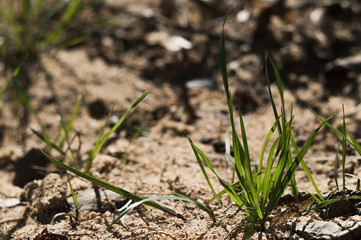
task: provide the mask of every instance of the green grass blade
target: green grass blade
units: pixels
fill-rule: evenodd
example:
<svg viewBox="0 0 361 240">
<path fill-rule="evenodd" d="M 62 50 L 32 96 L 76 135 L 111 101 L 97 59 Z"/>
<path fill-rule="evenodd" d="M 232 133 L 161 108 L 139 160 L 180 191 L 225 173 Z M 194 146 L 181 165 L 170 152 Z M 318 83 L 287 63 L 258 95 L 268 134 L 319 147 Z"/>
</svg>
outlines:
<svg viewBox="0 0 361 240">
<path fill-rule="evenodd" d="M 68 173 L 66 171 L 67 180 L 69 184 L 70 189 L 71 191 L 74 203 L 74 204 L 76 207 L 77 209 L 78 207 L 77 195 L 72 186 L 70 178 Z"/>
<path fill-rule="evenodd" d="M 240 121 L 242 138 L 243 142 L 243 150 L 244 152 L 242 161 L 243 161 L 242 165 L 244 169 L 245 174 L 247 183 L 249 186 L 249 194 L 252 200 L 251 199 L 252 204 L 257 212 L 257 213 L 261 220 L 263 217 L 263 212 L 259 205 L 258 198 L 258 192 L 255 186 L 255 182 L 256 178 L 255 178 L 250 165 L 251 160 L 250 159 L 246 132 L 242 115 L 240 111 L 239 112 L 239 117 Z"/>
<path fill-rule="evenodd" d="M 72 114 L 68 123 L 65 129 L 68 134 L 71 131 L 76 118 L 77 118 L 81 103 L 82 99 L 82 95 L 79 95 L 76 100 L 72 113 Z M 66 136 L 64 136 L 60 142 L 59 145 L 61 149 L 63 145 L 66 140 Z"/>
<path fill-rule="evenodd" d="M 345 197 L 333 199 L 328 199 L 324 201 L 318 203 L 311 206 L 305 210 L 302 212 L 304 212 L 317 209 L 326 207 L 336 202 L 338 202 L 344 200 L 356 199 L 359 200 L 361 199 L 361 196 L 352 196 L 350 197 Z"/>
<path fill-rule="evenodd" d="M 297 187 L 305 191 L 313 198 L 319 203 L 326 201 L 325 200 L 322 196 L 322 199 L 317 197 L 317 196 L 306 189 L 298 186 Z"/>
<path fill-rule="evenodd" d="M 289 149 L 288 154 L 286 165 L 287 169 L 288 168 L 292 165 L 293 160 L 291 148 L 292 142 L 292 125 L 294 117 L 292 111 L 293 113 L 293 106 L 291 105 L 290 117 L 290 121 L 286 124 L 290 127 L 286 128 L 288 129 L 289 139 L 288 137 L 287 148 Z M 293 175 L 290 181 L 291 182 L 290 186 L 291 188 L 292 194 L 296 199 L 297 203 L 298 201 L 298 190 L 296 187 L 296 180 L 295 175 Z M 291 140 L 291 144 L 290 142 Z"/>
<path fill-rule="evenodd" d="M 183 201 L 186 201 L 194 204 L 202 210 L 206 212 L 211 218 L 214 221 L 212 222 L 216 222 L 216 219 L 212 209 L 208 206 L 203 204 L 200 202 L 196 200 L 178 193 L 173 193 L 178 196 L 170 196 L 173 197 L 168 199 L 171 199 Z"/>
<path fill-rule="evenodd" d="M 67 1 L 69 5 L 68 6 L 61 19 L 60 18 L 60 23 L 59 25 L 52 35 L 50 36 L 48 41 L 50 45 L 55 43 L 58 39 L 59 37 L 64 31 L 66 27 L 69 23 L 76 15 L 77 11 L 79 11 L 79 6 L 82 1 L 83 0 L 72 0 L 71 2 Z"/>
<path fill-rule="evenodd" d="M 345 170 L 346 152 L 346 140 L 344 137 L 342 140 L 342 173 L 343 185 L 343 189 L 344 191 L 346 187 L 345 185 L 346 181 L 345 176 Z M 344 136 L 347 136 L 346 126 L 345 122 L 344 105 L 342 105 L 343 117 L 343 128 L 342 132 Z"/>
<path fill-rule="evenodd" d="M 74 167 L 75 165 L 76 169 L 79 169 L 78 163 L 77 163 L 75 155 L 71 147 L 71 144 L 69 140 L 69 133 L 66 127 L 62 116 L 60 116 L 61 125 L 61 129 L 62 129 L 64 133 L 64 137 L 66 140 L 68 147 L 64 154 L 66 154 L 68 150 L 70 151 L 71 155 L 71 161 L 73 165 Z M 64 155 L 63 157 L 65 158 L 66 156 Z"/>
<path fill-rule="evenodd" d="M 361 156 L 361 150 L 360 146 L 356 143 L 357 142 L 351 139 L 353 139 L 351 135 L 349 140 L 347 137 L 348 136 L 346 136 L 330 124 L 331 123 L 326 122 L 326 126 L 328 126 L 328 127 L 342 138 L 346 139 L 347 142 L 358 151 L 358 152 Z M 325 120 L 316 113 L 309 107 L 310 111 L 321 121 L 323 121 Z"/>
<path fill-rule="evenodd" d="M 234 122 L 233 115 L 233 105 L 231 93 L 229 89 L 228 81 L 228 77 L 226 65 L 225 39 L 224 36 L 224 27 L 230 12 L 228 12 L 223 22 L 221 37 L 220 42 L 220 62 L 222 78 L 226 94 L 232 130 L 232 135 L 234 151 L 236 170 L 237 175 L 241 180 L 245 176 L 248 180 L 252 182 L 250 185 L 252 191 L 247 190 L 246 195 L 252 203 L 252 200 L 256 206 L 254 199 L 256 191 L 254 190 L 253 181 L 251 178 L 252 173 L 247 165 L 249 165 L 249 157 L 247 161 L 247 155 L 238 138 Z M 229 186 L 222 181 L 220 181 L 223 187 L 225 184 L 227 191 L 230 195 L 232 199 L 238 201 L 239 204 L 241 201 L 238 196 L 233 189 L 229 188 Z M 243 189 L 246 190 L 245 184 Z M 220 179 L 218 175 L 216 176 Z"/>
<path fill-rule="evenodd" d="M 100 139 L 92 150 L 86 162 L 84 170 L 86 172 L 88 172 L 91 166 L 92 161 L 99 152 L 101 148 L 109 137 L 122 123 L 125 119 L 129 112 L 133 109 L 145 98 L 148 93 L 148 91 L 147 91 L 141 95 L 131 106 L 123 115 L 119 121 Z"/>
<path fill-rule="evenodd" d="M 256 185 L 258 189 L 260 186 L 261 178 L 261 174 L 260 174 L 262 170 L 263 160 L 266 146 L 270 138 L 273 134 L 275 131 L 277 126 L 277 122 L 275 122 L 272 127 L 269 131 L 267 135 L 263 145 L 259 162 L 257 172 L 258 173 L 256 179 Z M 268 164 L 269 164 L 268 160 L 267 163 Z"/>
<path fill-rule="evenodd" d="M 352 145 L 361 156 L 361 148 L 360 147 L 352 136 L 350 135 L 351 147 Z M 346 139 L 347 141 L 349 140 L 347 139 Z"/>
<path fill-rule="evenodd" d="M 152 202 L 162 200 L 175 200 L 184 201 L 192 203 L 196 205 L 202 210 L 205 211 L 212 219 L 214 223 L 216 220 L 213 211 L 208 207 L 204 205 L 198 201 L 188 197 L 175 193 L 178 196 L 169 196 L 151 197 L 147 198 L 140 201 L 132 204 L 126 208 L 122 211 L 120 213 L 118 216 L 108 227 L 109 228 L 117 221 L 124 216 L 129 212 L 138 206 L 142 204 L 147 204 L 145 203 Z"/>
<path fill-rule="evenodd" d="M 49 23 L 51 19 L 55 14 L 59 13 L 59 12 L 67 3 L 67 1 L 65 0 L 60 0 L 62 1 L 58 1 L 44 16 L 39 22 L 38 27 L 39 31 L 45 28 L 45 25 Z"/>
<path fill-rule="evenodd" d="M 315 190 L 322 200 L 324 200 L 324 199 L 318 187 L 311 174 L 311 173 L 308 168 L 302 157 L 300 162 L 302 167 L 311 183 Z M 291 136 L 291 140 L 294 150 L 297 155 L 299 154 L 299 150 L 296 143 L 294 138 L 292 134 Z"/>
<path fill-rule="evenodd" d="M 83 178 L 96 184 L 112 191 L 118 194 L 136 202 L 140 201 L 144 199 L 144 197 L 139 196 L 124 189 L 120 188 L 108 183 L 94 177 L 90 175 L 75 169 L 63 163 L 52 157 L 43 151 L 42 151 L 45 156 L 51 161 L 57 165 Z M 145 203 L 145 205 L 150 206 L 163 211 L 173 216 L 177 216 L 176 212 L 162 204 L 162 205 L 156 202 L 152 201 L 150 202 Z"/>
<path fill-rule="evenodd" d="M 51 141 L 45 136 L 37 131 L 33 129 L 31 129 L 34 134 L 36 135 L 44 142 L 49 146 L 57 151 L 62 155 L 66 155 L 65 154 L 55 143 Z"/>
<path fill-rule="evenodd" d="M 279 116 L 273 96 L 272 92 L 271 87 L 270 79 L 268 71 L 268 62 L 269 56 L 267 52 L 266 51 L 265 60 L 265 75 L 266 77 L 268 90 L 271 103 L 271 104 L 274 114 L 275 119 L 277 123 L 278 129 L 279 134 L 281 134 L 282 130 L 281 125 L 279 120 Z"/>
<path fill-rule="evenodd" d="M 235 126 L 233 116 L 233 105 L 232 98 L 228 83 L 228 78 L 227 69 L 226 64 L 227 66 L 226 59 L 225 43 L 224 30 L 225 24 L 229 16 L 230 12 L 230 10 L 225 17 L 223 22 L 221 36 L 219 48 L 220 54 L 220 61 L 221 73 L 225 91 L 227 99 L 228 109 L 229 107 L 229 113 L 232 129 L 232 135 L 235 130 Z"/>
<path fill-rule="evenodd" d="M 278 193 L 276 194 L 275 201 L 271 203 L 270 209 L 272 209 L 275 207 L 282 195 L 282 194 L 286 188 L 296 169 L 300 163 L 307 151 L 313 141 L 321 128 L 324 125 L 332 118 L 336 115 L 332 115 L 326 119 L 315 129 L 313 133 L 303 147 L 295 159 L 290 167 L 287 171 L 285 176 L 283 179 L 279 189 Z"/>
<path fill-rule="evenodd" d="M 113 104 L 109 112 L 101 129 L 98 135 L 98 137 L 96 143 L 97 144 L 99 143 L 104 135 L 104 133 L 105 129 L 108 124 L 110 120 L 110 118 L 114 110 L 114 104 Z"/>
<path fill-rule="evenodd" d="M 338 177 L 337 171 L 338 169 L 338 162 L 339 158 L 338 156 L 340 147 L 341 139 L 340 137 L 340 139 L 337 146 L 336 154 L 334 164 L 334 178 L 336 186 L 336 189 L 339 190 Z"/>
<path fill-rule="evenodd" d="M 216 192 L 206 172 L 202 162 L 199 156 L 198 152 L 202 152 L 203 156 L 204 155 L 205 159 L 206 157 L 201 150 L 195 146 L 189 136 L 188 135 L 188 139 L 191 145 L 193 151 L 196 157 L 198 164 L 199 165 L 204 176 L 207 182 L 207 183 L 214 195 L 215 196 L 216 196 Z M 223 205 L 220 199 L 218 198 L 217 197 L 218 202 L 222 205 Z M 207 160 L 208 162 L 208 157 Z"/>
<path fill-rule="evenodd" d="M 72 186 L 70 178 L 68 172 L 66 171 L 67 180 L 71 191 L 72 197 L 75 207 L 75 220 L 78 221 L 79 211 L 78 201 L 77 194 L 74 190 Z"/>
<path fill-rule="evenodd" d="M 209 169 L 213 172 L 218 179 L 223 188 L 227 191 L 228 195 L 235 201 L 237 205 L 241 206 L 244 205 L 244 202 L 242 202 L 242 198 L 241 200 L 238 195 L 235 191 L 236 190 L 232 189 L 222 178 L 221 179 L 211 164 L 208 159 L 202 151 L 194 145 L 192 145 L 196 151 L 201 157 L 206 164 Z"/>
<path fill-rule="evenodd" d="M 284 102 L 283 86 L 279 71 L 278 70 L 275 64 L 275 63 L 272 58 L 269 54 L 270 53 L 266 53 L 267 59 L 269 59 L 270 64 L 271 62 L 272 67 L 275 77 L 278 90 L 281 98 L 282 108 L 284 108 L 285 107 Z"/>
<path fill-rule="evenodd" d="M 225 45 L 224 30 L 225 24 L 229 16 L 230 12 L 228 12 L 225 17 L 223 22 L 222 29 L 221 37 L 220 42 L 220 48 L 219 46 L 220 52 L 220 61 L 221 71 L 224 87 L 226 94 L 228 102 L 228 103 L 231 102 L 229 98 L 230 96 L 229 88 L 228 83 L 228 76 L 226 66 L 226 56 Z M 233 108 L 232 111 L 233 113 Z"/>
<path fill-rule="evenodd" d="M 223 190 L 219 192 L 210 200 L 209 201 L 207 204 L 207 205 L 211 205 L 209 204 L 211 203 L 215 200 L 219 198 L 223 195 L 227 193 L 227 192 L 224 188 Z M 230 185 L 231 188 L 236 189 L 240 188 L 241 186 L 239 181 L 236 182 Z"/>
<path fill-rule="evenodd" d="M 354 138 L 350 135 L 350 139 L 346 138 L 348 137 L 342 133 L 330 124 L 326 122 L 326 125 L 333 131 L 337 134 L 343 139 L 344 139 L 357 151 L 361 156 L 361 148 L 357 143 Z M 323 121 L 323 118 L 322 118 L 310 108 L 310 110 L 316 117 L 322 121 Z"/>
<path fill-rule="evenodd" d="M 275 149 L 278 144 L 279 140 L 279 138 L 275 140 L 275 141 L 272 145 L 271 149 L 270 149 L 267 161 L 267 163 L 263 179 L 262 183 L 259 187 L 259 191 L 263 192 L 262 193 L 261 200 L 261 204 L 262 206 L 266 206 L 271 190 L 271 180 L 270 182 L 271 176 L 271 171 L 273 167 L 273 157 Z"/>
<path fill-rule="evenodd" d="M 247 180 L 248 180 L 250 184 L 254 187 L 254 181 L 250 163 L 251 162 L 249 154 L 249 150 L 247 141 L 247 137 L 243 119 L 241 112 L 239 110 L 239 115 L 241 131 L 243 144 L 243 153 L 244 151 L 243 157 L 243 161 L 244 163 L 242 164 L 244 168 Z"/>
</svg>

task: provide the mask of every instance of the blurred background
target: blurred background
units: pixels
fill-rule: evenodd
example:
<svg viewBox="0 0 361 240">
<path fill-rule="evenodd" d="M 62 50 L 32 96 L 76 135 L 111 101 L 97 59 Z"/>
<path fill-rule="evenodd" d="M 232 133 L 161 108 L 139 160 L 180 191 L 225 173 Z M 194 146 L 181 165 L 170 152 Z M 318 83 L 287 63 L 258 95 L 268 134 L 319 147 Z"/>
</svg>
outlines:
<svg viewBox="0 0 361 240">
<path fill-rule="evenodd" d="M 78 0 L 69 1 L 65 0 L 2 0 L 0 4 L 0 84 L 1 110 L 10 105 L 20 125 L 26 125 L 29 120 L 29 112 L 37 117 L 29 92 L 40 72 L 46 75 L 48 80 L 52 78 L 40 57 L 45 55 L 55 59 L 58 53 L 64 50 L 82 49 L 90 59 L 102 58 L 107 65 L 124 68 L 143 79 L 158 85 L 169 84 L 175 92 L 192 120 L 192 110 L 188 100 L 188 89 L 195 88 L 222 89 L 219 67 L 219 42 L 222 24 L 225 15 L 230 10 L 230 16 L 226 25 L 226 45 L 228 68 L 231 84 L 234 89 L 234 101 L 244 113 L 255 111 L 260 106 L 267 102 L 267 90 L 264 77 L 264 51 L 270 52 L 281 72 L 285 86 L 292 90 L 298 104 L 305 107 L 310 104 L 316 111 L 322 111 L 319 104 L 328 101 L 330 96 L 342 95 L 359 102 L 360 97 L 361 65 L 361 2 L 356 0 L 324 0 L 316 1 L 294 0 L 255 0 L 251 1 L 229 0 Z M 50 85 L 42 88 L 46 93 L 52 89 Z"/>
<path fill-rule="evenodd" d="M 230 9 L 231 14 L 226 26 L 227 52 L 228 65 L 231 77 L 235 77 L 242 86 L 238 97 L 250 100 L 249 107 L 243 106 L 244 110 L 251 110 L 261 103 L 264 92 L 263 72 L 264 52 L 269 51 L 283 74 L 285 83 L 290 88 L 308 88 L 316 81 L 319 85 L 314 86 L 328 89 L 314 101 L 326 101 L 329 94 L 345 94 L 359 99 L 358 82 L 360 78 L 361 52 L 361 2 L 354 0 L 328 0 L 312 1 L 290 0 L 255 0 L 251 1 L 227 0 L 157 0 L 76 0 L 72 1 L 38 0 L 2 0 L 0 8 L 0 71 L 6 78 L 5 82 L 1 82 L 1 94 L 7 91 L 17 91 L 14 97 L 19 97 L 19 91 L 26 94 L 32 82 L 31 72 L 40 71 L 39 54 L 46 52 L 54 54 L 61 49 L 72 48 L 84 48 L 90 57 L 101 57 L 109 64 L 128 66 L 147 80 L 158 82 L 169 82 L 173 85 L 178 86 L 193 80 L 187 85 L 200 84 L 212 88 L 217 88 L 218 62 L 218 45 L 223 18 Z M 17 67 L 19 71 L 14 79 L 13 74 Z M 299 96 L 301 102 L 306 100 Z"/>
</svg>

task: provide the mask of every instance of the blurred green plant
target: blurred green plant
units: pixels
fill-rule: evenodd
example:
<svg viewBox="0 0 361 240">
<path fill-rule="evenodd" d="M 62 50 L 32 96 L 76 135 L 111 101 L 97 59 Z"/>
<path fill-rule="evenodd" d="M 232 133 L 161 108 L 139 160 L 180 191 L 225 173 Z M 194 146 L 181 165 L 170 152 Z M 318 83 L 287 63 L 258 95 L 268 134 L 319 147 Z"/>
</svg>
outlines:
<svg viewBox="0 0 361 240">
<path fill-rule="evenodd" d="M 0 55 L 4 58 L 6 67 L 15 69 L 26 57 L 28 62 L 36 61 L 40 52 L 56 45 L 61 36 L 66 30 L 71 21 L 80 13 L 84 6 L 81 5 L 82 0 L 46 0 L 3 0 L 0 4 L 0 18 L 1 22 L 0 29 L 0 34 L 2 41 L 0 48 Z"/>
<path fill-rule="evenodd" d="M 70 43 L 76 44 L 82 41 L 83 37 L 80 36 L 76 37 L 67 33 L 71 24 L 88 5 L 81 0 L 46 0 L 2 0 L 0 3 L 0 62 L 2 62 L 5 75 L 9 72 L 14 72 L 5 85 L 1 86 L 0 95 L 2 102 L 4 101 L 4 92 L 9 92 L 9 101 L 15 109 L 22 105 L 19 117 L 22 123 L 28 122 L 28 112 L 31 112 L 37 119 L 40 124 L 40 121 L 34 112 L 29 100 L 28 91 L 33 83 L 32 74 L 38 69 L 39 63 L 39 57 L 41 53 L 59 46 L 66 45 Z"/>
</svg>

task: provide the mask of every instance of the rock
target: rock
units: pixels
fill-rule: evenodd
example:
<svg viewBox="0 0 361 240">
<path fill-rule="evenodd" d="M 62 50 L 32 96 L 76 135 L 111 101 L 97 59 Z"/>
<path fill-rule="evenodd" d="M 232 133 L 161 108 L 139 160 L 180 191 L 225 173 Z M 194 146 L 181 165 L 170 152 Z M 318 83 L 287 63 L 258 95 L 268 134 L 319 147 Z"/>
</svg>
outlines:
<svg viewBox="0 0 361 240">
<path fill-rule="evenodd" d="M 77 191 L 78 206 L 83 210 L 105 211 L 108 210 L 112 211 L 116 208 L 121 208 L 128 200 L 128 199 L 114 192 L 107 189 L 106 190 L 102 189 L 87 189 L 83 190 Z M 72 195 L 67 198 L 68 203 L 75 209 L 75 206 Z"/>
<path fill-rule="evenodd" d="M 329 71 L 336 68 L 343 68 L 345 69 L 359 71 L 361 66 L 361 54 L 356 54 L 358 55 L 347 56 L 349 57 L 338 58 L 332 62 L 328 63 L 325 67 L 325 69 Z"/>
<path fill-rule="evenodd" d="M 242 10 L 238 12 L 236 17 L 237 21 L 242 23 L 247 21 L 249 20 L 251 15 L 251 11 L 249 9 L 245 9 L 243 10 Z"/>
<path fill-rule="evenodd" d="M 332 239 L 342 240 L 357 240 L 361 238 L 361 223 L 350 220 L 346 220 L 339 225 L 333 222 L 319 221 L 312 222 L 307 224 L 308 223 L 296 223 L 296 227 L 292 227 L 298 234 L 306 239 Z M 295 223 L 291 224 L 294 225 Z"/>
<path fill-rule="evenodd" d="M 163 31 L 155 31 L 157 32 L 153 32 L 146 34 L 145 39 L 148 45 L 160 45 L 167 49 L 168 51 L 175 52 L 179 51 L 183 49 L 191 49 L 193 48 L 193 44 L 191 42 L 184 38 L 180 36 L 175 36 Z"/>
<path fill-rule="evenodd" d="M 195 79 L 186 82 L 186 87 L 190 89 L 197 88 L 205 88 L 213 90 L 217 89 L 217 82 L 213 80 L 209 79 Z"/>
<path fill-rule="evenodd" d="M 319 221 L 308 223 L 305 227 L 301 234 L 301 235 L 307 239 L 334 239 L 331 237 L 339 232 L 340 232 L 341 228 L 335 223 L 331 222 Z"/>
<path fill-rule="evenodd" d="M 9 198 L 5 199 L 0 199 L 0 208 L 7 208 L 16 206 L 20 204 L 20 200 L 16 198 Z"/>
<path fill-rule="evenodd" d="M 55 214 L 67 209 L 66 195 L 67 183 L 64 182 L 59 175 L 55 173 L 51 173 L 46 176 L 42 181 L 36 180 L 27 184 L 24 188 L 24 191 L 21 195 L 22 200 L 29 202 L 30 206 L 30 216 L 37 218 L 38 221 L 44 223 L 48 223 Z"/>
</svg>

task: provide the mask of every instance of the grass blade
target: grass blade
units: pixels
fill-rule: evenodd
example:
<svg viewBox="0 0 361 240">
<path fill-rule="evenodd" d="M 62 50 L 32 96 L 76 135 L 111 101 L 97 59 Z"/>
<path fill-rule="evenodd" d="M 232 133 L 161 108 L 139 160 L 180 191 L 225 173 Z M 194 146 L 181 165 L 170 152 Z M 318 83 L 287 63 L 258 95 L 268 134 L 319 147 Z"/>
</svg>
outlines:
<svg viewBox="0 0 361 240">
<path fill-rule="evenodd" d="M 315 190 L 322 200 L 324 200 L 324 199 L 319 189 L 310 172 L 306 164 L 302 158 L 300 162 L 308 178 L 311 182 L 311 183 Z M 291 135 L 291 139 L 293 146 L 294 149 L 296 154 L 298 155 L 299 154 L 299 150 L 294 139 L 293 135 Z"/>
<path fill-rule="evenodd" d="M 274 114 L 275 119 L 277 123 L 278 129 L 279 134 L 281 135 L 282 130 L 281 125 L 279 120 L 279 116 L 273 96 L 272 92 L 271 87 L 270 79 L 268 71 L 268 62 L 269 56 L 267 52 L 266 51 L 265 60 L 265 75 L 266 77 L 268 90 L 271 103 L 271 104 Z"/>
<path fill-rule="evenodd" d="M 109 137 L 122 123 L 125 119 L 129 112 L 133 109 L 145 98 L 148 93 L 148 91 L 147 91 L 141 95 L 131 106 L 123 115 L 119 121 L 100 139 L 92 150 L 86 162 L 84 170 L 86 172 L 88 172 L 91 166 L 92 161 L 99 152 L 101 148 Z"/>
<path fill-rule="evenodd" d="M 66 171 L 67 180 L 70 188 L 73 200 L 75 207 L 75 221 L 78 221 L 79 211 L 78 201 L 77 194 L 74 190 L 72 186 L 70 178 L 68 172 Z"/>
<path fill-rule="evenodd" d="M 202 151 L 195 146 L 189 136 L 188 139 L 191 145 L 193 151 L 196 157 L 198 164 L 199 165 L 204 176 L 207 182 L 207 183 L 214 195 L 215 197 L 216 195 L 216 191 L 215 191 L 213 186 L 206 172 L 202 162 L 199 156 L 198 151 Z M 223 205 L 220 199 L 218 198 L 217 197 L 218 202 L 222 205 Z M 207 160 L 208 162 L 208 159 Z"/>
<path fill-rule="evenodd" d="M 119 213 L 118 217 L 107 227 L 109 228 L 117 221 L 124 216 L 129 212 L 138 206 L 142 204 L 145 204 L 149 202 L 152 202 L 160 200 L 175 200 L 184 201 L 188 202 L 193 203 L 203 210 L 212 218 L 213 222 L 217 221 L 216 220 L 213 211 L 208 207 L 204 205 L 198 201 L 188 197 L 175 193 L 178 196 L 166 196 L 154 197 L 150 197 L 134 203 L 129 206 Z"/>
<path fill-rule="evenodd" d="M 235 191 L 221 178 L 219 176 L 214 169 L 208 159 L 205 155 L 199 148 L 194 145 L 193 146 L 194 148 L 197 153 L 198 154 L 199 154 L 208 167 L 215 175 L 218 179 L 223 188 L 226 190 L 229 195 L 237 204 L 241 206 L 244 205 L 244 204 Z"/>
<path fill-rule="evenodd" d="M 336 189 L 339 190 L 338 177 L 337 171 L 338 169 L 338 162 L 339 158 L 338 158 L 340 146 L 341 141 L 341 137 L 340 139 L 337 146 L 336 154 L 334 164 L 334 178 L 336 186 Z"/>
<path fill-rule="evenodd" d="M 262 167 L 264 155 L 266 146 L 270 138 L 273 134 L 275 131 L 277 126 L 277 122 L 275 122 L 271 129 L 269 131 L 267 135 L 263 145 L 259 162 L 257 171 L 258 175 L 257 173 L 256 185 L 258 189 L 260 187 L 261 177 Z M 268 160 L 267 163 L 268 165 Z"/>
<path fill-rule="evenodd" d="M 33 129 L 31 129 L 34 134 L 36 135 L 49 146 L 57 151 L 62 155 L 66 155 L 65 154 L 55 143 L 51 141 L 45 136 L 37 131 Z"/>
<path fill-rule="evenodd" d="M 281 197 L 282 194 L 286 188 L 296 169 L 300 163 L 307 151 L 316 136 L 323 125 L 325 125 L 329 120 L 335 116 L 336 115 L 331 115 L 331 116 L 324 120 L 322 122 L 314 131 L 297 156 L 290 167 L 287 171 L 285 176 L 280 187 L 279 191 L 277 192 L 277 196 L 275 197 L 275 201 L 271 203 L 270 209 L 273 209 L 276 205 Z"/>
<path fill-rule="evenodd" d="M 344 200 L 357 199 L 357 200 L 361 199 L 361 196 L 353 196 L 349 197 L 344 197 L 332 199 L 328 199 L 324 201 L 318 203 L 311 206 L 305 210 L 303 212 L 313 210 L 326 207 L 336 202 L 338 202 Z"/>
<path fill-rule="evenodd" d="M 105 129 L 109 122 L 111 116 L 114 110 L 114 104 L 113 104 L 105 120 L 104 124 L 101 129 L 99 135 L 98 133 L 98 137 L 96 143 L 97 144 L 99 143 L 104 135 L 104 133 Z"/>
<path fill-rule="evenodd" d="M 343 189 L 344 191 L 346 187 L 345 186 L 346 181 L 345 176 L 345 170 L 346 152 L 346 139 L 344 138 L 342 138 L 342 173 L 343 185 Z M 344 109 L 344 105 L 342 105 L 343 117 L 343 128 L 342 132 L 344 136 L 347 136 L 346 129 L 345 118 Z"/>
<path fill-rule="evenodd" d="M 72 114 L 68 123 L 65 129 L 68 134 L 71 130 L 73 126 L 74 122 L 77 117 L 80 107 L 82 99 L 82 95 L 79 95 L 76 100 Z M 60 142 L 59 145 L 61 149 L 63 145 L 66 140 L 66 136 L 64 136 Z"/>
<path fill-rule="evenodd" d="M 79 11 L 79 6 L 82 1 L 83 0 L 74 0 L 70 1 L 65 1 L 69 4 L 61 19 L 60 20 L 60 24 L 54 32 L 49 38 L 48 41 L 50 45 L 55 43 L 58 39 L 61 34 L 69 23 L 76 15 L 77 11 Z"/>
<path fill-rule="evenodd" d="M 285 105 L 284 106 L 284 101 L 283 86 L 279 71 L 278 70 L 272 58 L 269 54 L 270 53 L 266 53 L 266 59 L 268 59 L 272 66 L 273 71 L 275 76 L 277 86 L 281 99 L 282 108 L 284 109 Z"/>
<path fill-rule="evenodd" d="M 43 151 L 42 151 L 45 156 L 51 161 L 57 165 L 83 178 L 96 184 L 112 191 L 118 194 L 136 202 L 146 199 L 143 197 L 139 196 L 124 189 L 120 188 L 108 183 L 94 177 L 90 175 L 75 169 L 63 163 L 52 157 Z M 145 205 L 150 206 L 163 211 L 173 216 L 177 216 L 176 212 L 173 210 L 169 208 L 164 205 L 154 201 L 149 202 L 145 203 Z"/>
<path fill-rule="evenodd" d="M 347 142 L 358 151 L 358 152 L 361 156 L 361 149 L 360 147 L 353 138 L 351 135 L 349 140 L 347 137 L 347 136 L 342 133 L 330 124 L 331 123 L 326 122 L 326 125 L 333 131 L 341 137 L 345 139 L 346 139 Z M 310 111 L 320 120 L 323 121 L 325 120 L 316 113 L 309 107 Z"/>
</svg>

